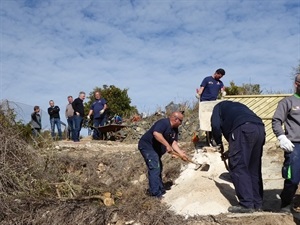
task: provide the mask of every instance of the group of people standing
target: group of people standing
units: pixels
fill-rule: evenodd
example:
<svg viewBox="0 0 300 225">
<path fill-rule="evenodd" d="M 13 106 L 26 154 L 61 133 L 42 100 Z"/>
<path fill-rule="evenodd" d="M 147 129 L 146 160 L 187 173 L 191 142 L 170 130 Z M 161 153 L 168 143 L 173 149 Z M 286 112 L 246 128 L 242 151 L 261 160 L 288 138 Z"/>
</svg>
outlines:
<svg viewBox="0 0 300 225">
<path fill-rule="evenodd" d="M 67 97 L 68 103 L 66 107 L 65 114 L 66 119 L 68 124 L 67 135 L 67 139 L 72 140 L 75 142 L 80 142 L 80 133 L 82 126 L 84 118 L 84 106 L 83 102 L 86 96 L 85 92 L 81 91 L 77 99 L 73 99 L 72 95 Z M 93 127 L 98 127 L 104 125 L 106 120 L 106 115 L 107 103 L 105 99 L 101 97 L 100 91 L 96 91 L 94 94 L 95 100 L 92 104 L 88 113 L 87 118 L 89 121 L 93 114 Z M 60 140 L 62 140 L 62 135 L 60 113 L 60 107 L 56 105 L 53 100 L 50 100 L 49 103 L 48 113 L 50 118 L 51 131 L 51 135 L 54 140 L 56 139 L 55 128 L 57 128 L 58 138 Z M 40 106 L 34 106 L 34 111 L 31 115 L 31 124 L 33 135 L 37 136 L 40 132 L 42 128 L 40 110 Z M 96 129 L 94 129 L 93 134 L 93 139 L 99 140 L 102 134 Z"/>
<path fill-rule="evenodd" d="M 234 213 L 249 213 L 262 210 L 263 202 L 262 158 L 263 146 L 265 143 L 265 128 L 262 119 L 245 105 L 241 103 L 223 100 L 216 104 L 213 109 L 210 121 L 212 130 L 210 137 L 213 138 L 217 149 L 224 149 L 222 140 L 222 136 L 227 140 L 228 146 L 229 173 L 240 204 L 228 207 L 228 211 Z M 298 187 L 300 179 L 300 162 L 299 158 L 300 152 L 300 73 L 297 73 L 294 80 L 295 90 L 295 94 L 280 101 L 274 114 L 272 121 L 272 128 L 274 133 L 280 142 L 280 146 L 284 151 L 284 156 L 285 160 L 282 170 L 282 175 L 285 180 L 283 189 L 280 195 L 281 201 L 281 211 L 290 212 L 292 208 L 292 202 Z M 184 115 L 180 112 L 173 112 L 169 118 L 158 120 L 141 138 L 139 142 L 138 147 L 145 161 L 148 171 L 148 175 L 149 185 L 148 194 L 161 199 L 166 192 L 162 179 L 162 163 L 161 158 L 163 154 L 176 152 L 183 160 L 187 160 L 186 152 L 178 147 L 178 128 L 182 123 Z M 224 85 L 219 79 L 225 75 L 225 70 L 219 68 L 213 75 L 204 79 L 196 93 L 196 97 L 201 101 L 212 101 L 217 99 L 218 95 L 224 91 Z"/>
</svg>

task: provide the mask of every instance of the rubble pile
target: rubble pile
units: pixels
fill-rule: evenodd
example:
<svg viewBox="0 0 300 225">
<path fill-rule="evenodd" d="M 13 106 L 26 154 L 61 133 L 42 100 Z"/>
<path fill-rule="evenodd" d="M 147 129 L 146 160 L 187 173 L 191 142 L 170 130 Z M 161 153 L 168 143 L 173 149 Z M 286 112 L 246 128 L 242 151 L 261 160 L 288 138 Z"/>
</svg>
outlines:
<svg viewBox="0 0 300 225">
<path fill-rule="evenodd" d="M 122 137 L 122 142 L 127 143 L 136 143 L 145 132 L 157 121 L 157 120 L 168 117 L 164 114 L 160 114 L 158 113 L 151 116 L 142 119 L 138 121 L 132 122 L 131 121 L 124 124 L 128 126 L 117 132 L 119 133 L 116 135 Z M 184 120 L 182 124 L 179 128 L 179 140 L 185 142 L 189 142 L 195 132 L 198 133 L 199 131 L 199 125 L 198 112 L 196 111 L 192 111 L 185 115 Z"/>
</svg>

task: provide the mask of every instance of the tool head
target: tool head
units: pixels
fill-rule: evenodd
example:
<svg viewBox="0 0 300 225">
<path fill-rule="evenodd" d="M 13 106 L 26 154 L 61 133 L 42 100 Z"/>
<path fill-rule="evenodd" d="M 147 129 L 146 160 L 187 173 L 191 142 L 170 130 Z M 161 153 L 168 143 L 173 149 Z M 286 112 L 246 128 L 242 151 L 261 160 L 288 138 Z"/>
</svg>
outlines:
<svg viewBox="0 0 300 225">
<path fill-rule="evenodd" d="M 205 163 L 203 164 L 197 164 L 194 169 L 194 170 L 207 171 L 209 170 L 210 166 L 209 164 Z"/>
</svg>

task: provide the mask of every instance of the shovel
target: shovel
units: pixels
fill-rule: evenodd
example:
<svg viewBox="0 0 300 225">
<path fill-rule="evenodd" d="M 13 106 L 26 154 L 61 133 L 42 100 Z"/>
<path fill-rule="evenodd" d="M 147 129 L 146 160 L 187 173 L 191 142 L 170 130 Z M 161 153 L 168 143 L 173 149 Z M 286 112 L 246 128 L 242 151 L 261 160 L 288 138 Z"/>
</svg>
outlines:
<svg viewBox="0 0 300 225">
<path fill-rule="evenodd" d="M 199 170 L 201 171 L 208 171 L 210 167 L 210 165 L 205 163 L 204 164 L 200 164 L 194 161 L 189 158 L 185 159 L 183 157 L 182 158 L 180 154 L 175 151 L 172 151 L 171 155 L 172 153 L 173 155 L 178 157 L 184 161 L 187 161 L 196 165 L 194 169 L 195 170 L 201 169 Z"/>
</svg>

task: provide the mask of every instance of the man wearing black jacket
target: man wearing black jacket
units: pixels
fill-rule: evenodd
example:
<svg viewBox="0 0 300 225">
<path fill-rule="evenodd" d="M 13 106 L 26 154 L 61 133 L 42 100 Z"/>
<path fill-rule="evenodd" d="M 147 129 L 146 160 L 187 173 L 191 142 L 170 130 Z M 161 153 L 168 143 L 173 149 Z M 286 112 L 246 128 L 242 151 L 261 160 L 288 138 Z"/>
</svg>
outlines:
<svg viewBox="0 0 300 225">
<path fill-rule="evenodd" d="M 48 109 L 48 113 L 50 117 L 51 133 L 52 138 L 55 139 L 55 124 L 56 126 L 58 131 L 59 139 L 62 140 L 62 136 L 61 125 L 60 117 L 59 113 L 60 109 L 59 107 L 54 105 L 54 101 L 52 100 L 50 100 L 49 103 L 50 107 Z"/>
<path fill-rule="evenodd" d="M 213 137 L 220 149 L 223 149 L 222 142 L 222 134 L 229 144 L 229 171 L 239 202 L 239 206 L 230 206 L 227 211 L 234 213 L 249 213 L 262 210 L 263 196 L 263 186 L 261 168 L 261 160 L 263 148 L 265 141 L 265 133 L 264 124 L 258 116 L 245 105 L 238 102 L 226 101 L 222 101 L 214 107 L 211 118 L 211 122 Z"/>
<path fill-rule="evenodd" d="M 72 132 L 72 138 L 74 142 L 79 142 L 80 140 L 80 131 L 81 129 L 84 116 L 84 107 L 83 102 L 85 98 L 85 92 L 81 91 L 79 94 L 79 97 L 75 99 L 72 103 L 72 106 L 74 110 L 73 124 L 74 128 L 74 132 Z"/>
</svg>

